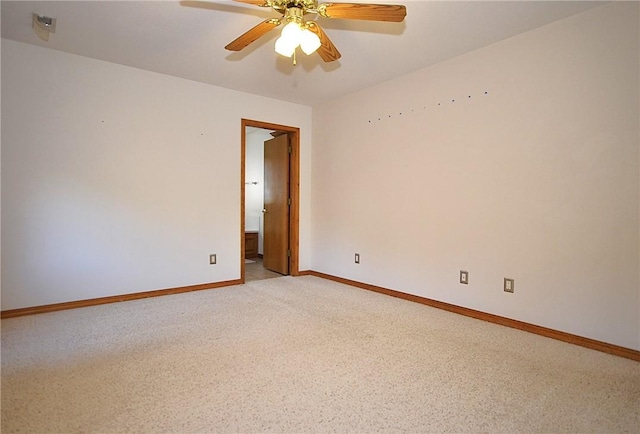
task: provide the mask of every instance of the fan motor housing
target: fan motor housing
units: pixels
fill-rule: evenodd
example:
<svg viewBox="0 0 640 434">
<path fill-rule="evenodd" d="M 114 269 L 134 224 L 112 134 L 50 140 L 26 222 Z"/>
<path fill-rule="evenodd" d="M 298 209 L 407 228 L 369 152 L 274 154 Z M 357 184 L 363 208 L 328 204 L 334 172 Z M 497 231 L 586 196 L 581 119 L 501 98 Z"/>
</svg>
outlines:
<svg viewBox="0 0 640 434">
<path fill-rule="evenodd" d="M 283 12 L 289 9 L 294 8 L 301 10 L 303 15 L 309 12 L 315 11 L 317 7 L 317 0 L 275 0 L 271 2 L 271 6 L 275 9 L 279 11 Z"/>
</svg>

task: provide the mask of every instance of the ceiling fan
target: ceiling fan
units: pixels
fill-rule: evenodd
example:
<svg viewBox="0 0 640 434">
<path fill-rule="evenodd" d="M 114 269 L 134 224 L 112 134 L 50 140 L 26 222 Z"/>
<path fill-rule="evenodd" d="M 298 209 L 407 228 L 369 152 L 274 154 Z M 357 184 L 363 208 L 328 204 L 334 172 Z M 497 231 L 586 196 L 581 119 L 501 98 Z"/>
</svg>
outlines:
<svg viewBox="0 0 640 434">
<path fill-rule="evenodd" d="M 307 14 L 316 14 L 321 17 L 326 18 L 351 19 L 396 22 L 402 22 L 406 15 L 406 7 L 402 5 L 392 5 L 349 3 L 324 3 L 318 4 L 317 0 L 233 0 L 237 2 L 250 4 L 261 7 L 269 7 L 282 14 L 282 18 L 271 18 L 265 20 L 249 30 L 227 45 L 226 49 L 232 51 L 240 51 L 279 25 L 285 23 L 280 37 L 276 40 L 275 49 L 277 53 L 287 57 L 293 57 L 294 66 L 296 49 L 300 47 L 305 54 L 309 55 L 316 51 L 325 62 L 331 62 L 341 58 L 340 53 L 320 26 L 316 21 L 304 19 Z"/>
</svg>

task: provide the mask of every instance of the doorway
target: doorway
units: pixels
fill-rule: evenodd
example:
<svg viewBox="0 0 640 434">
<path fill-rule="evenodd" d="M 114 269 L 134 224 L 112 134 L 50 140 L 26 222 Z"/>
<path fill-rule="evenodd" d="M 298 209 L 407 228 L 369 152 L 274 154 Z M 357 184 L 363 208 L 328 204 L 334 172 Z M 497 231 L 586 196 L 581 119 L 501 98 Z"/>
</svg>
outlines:
<svg viewBox="0 0 640 434">
<path fill-rule="evenodd" d="M 246 119 L 242 119 L 241 126 L 241 276 L 242 282 L 283 275 L 299 275 L 299 159 L 300 137 L 299 128 Z M 253 153 L 257 142 L 263 140 L 255 137 L 264 137 L 263 159 L 261 163 Z M 258 193 L 262 193 L 263 210 L 256 210 Z M 256 164 L 262 164 L 262 173 L 254 168 Z M 247 276 L 247 268 L 251 272 Z"/>
</svg>

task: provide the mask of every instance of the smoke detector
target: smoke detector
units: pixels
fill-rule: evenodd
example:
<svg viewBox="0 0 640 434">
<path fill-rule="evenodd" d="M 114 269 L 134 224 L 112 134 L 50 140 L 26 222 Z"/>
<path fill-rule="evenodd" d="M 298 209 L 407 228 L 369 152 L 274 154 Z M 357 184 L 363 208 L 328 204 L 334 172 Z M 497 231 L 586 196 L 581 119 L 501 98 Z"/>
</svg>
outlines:
<svg viewBox="0 0 640 434">
<path fill-rule="evenodd" d="M 37 36 L 44 41 L 49 41 L 49 33 L 55 33 L 56 29 L 56 19 L 44 16 L 41 16 L 36 13 L 32 13 L 32 26 Z"/>
</svg>

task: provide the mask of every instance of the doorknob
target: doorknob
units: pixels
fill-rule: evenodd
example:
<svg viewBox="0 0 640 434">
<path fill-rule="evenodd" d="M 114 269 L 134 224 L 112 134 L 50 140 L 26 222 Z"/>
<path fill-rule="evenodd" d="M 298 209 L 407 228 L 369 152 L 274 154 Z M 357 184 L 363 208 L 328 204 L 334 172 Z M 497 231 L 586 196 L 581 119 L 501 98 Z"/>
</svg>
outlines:
<svg viewBox="0 0 640 434">
<path fill-rule="evenodd" d="M 265 213 L 267 213 L 267 211 L 268 210 L 264 209 L 262 211 L 263 215 Z"/>
</svg>

